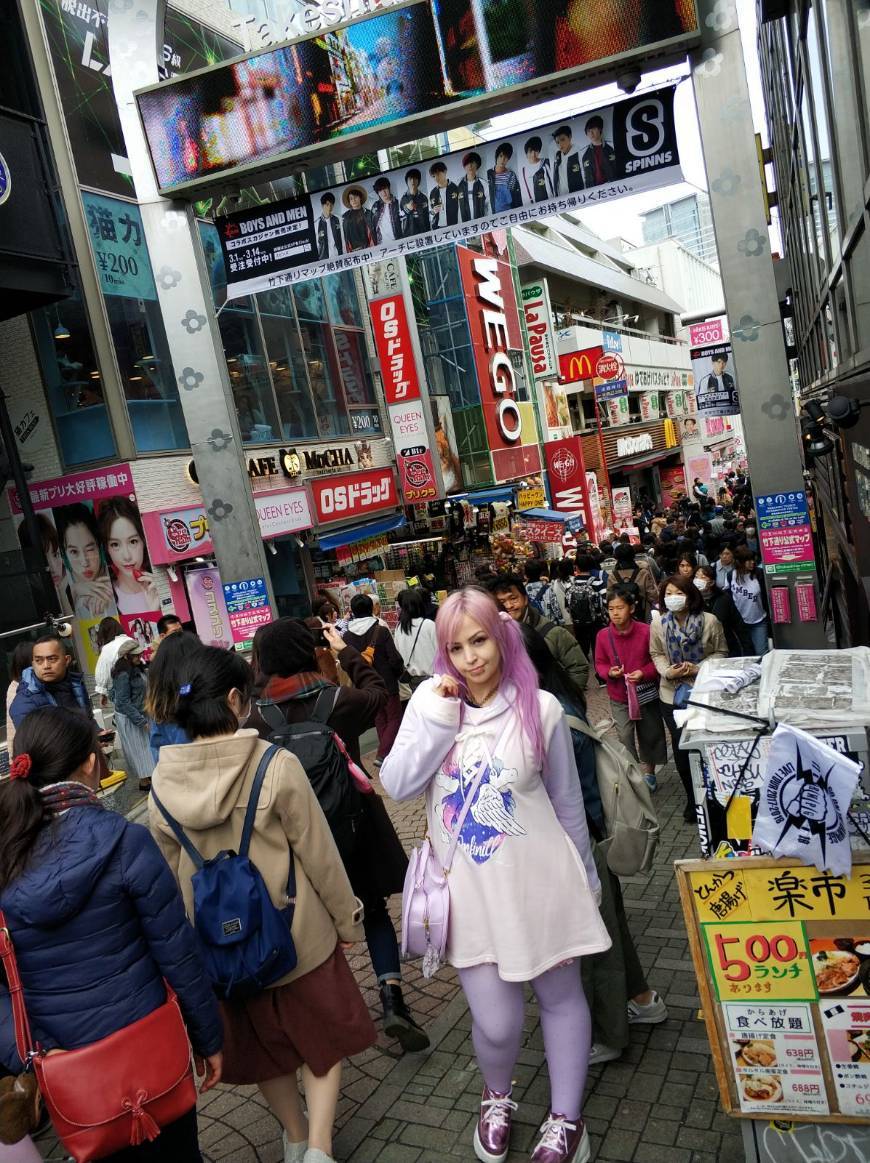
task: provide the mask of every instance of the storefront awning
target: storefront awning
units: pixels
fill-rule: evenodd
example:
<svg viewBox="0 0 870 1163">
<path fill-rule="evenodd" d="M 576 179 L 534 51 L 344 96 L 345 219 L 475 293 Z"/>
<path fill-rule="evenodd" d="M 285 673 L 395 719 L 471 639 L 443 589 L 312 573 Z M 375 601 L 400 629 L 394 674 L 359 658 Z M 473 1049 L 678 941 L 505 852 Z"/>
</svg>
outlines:
<svg viewBox="0 0 870 1163">
<path fill-rule="evenodd" d="M 646 468 L 666 459 L 680 455 L 681 449 L 677 447 L 656 452 L 640 454 L 634 457 L 624 458 L 609 464 L 609 472 L 617 472 Z"/>
<path fill-rule="evenodd" d="M 519 515 L 522 519 L 544 520 L 557 522 L 563 524 L 572 519 L 582 515 L 578 513 L 558 511 L 545 508 L 536 508 L 522 511 Z"/>
<path fill-rule="evenodd" d="M 364 540 L 368 538 L 391 532 L 407 525 L 407 518 L 402 514 L 396 514 L 377 521 L 369 522 L 358 526 L 347 528 L 328 534 L 318 535 L 318 545 L 321 550 L 328 551 Z"/>
<path fill-rule="evenodd" d="M 515 497 L 515 486 L 497 487 L 465 493 L 453 494 L 446 499 L 452 502 L 457 502 L 466 500 L 473 505 L 479 505 L 513 501 Z"/>
</svg>

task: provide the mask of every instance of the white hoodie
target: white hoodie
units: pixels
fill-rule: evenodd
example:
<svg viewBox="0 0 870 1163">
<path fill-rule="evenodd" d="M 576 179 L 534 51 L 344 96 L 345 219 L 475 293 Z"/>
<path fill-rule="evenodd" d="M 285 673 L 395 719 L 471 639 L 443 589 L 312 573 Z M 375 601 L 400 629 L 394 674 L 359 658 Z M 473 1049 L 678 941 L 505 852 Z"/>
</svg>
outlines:
<svg viewBox="0 0 870 1163">
<path fill-rule="evenodd" d="M 112 669 L 117 661 L 120 648 L 124 643 L 134 641 L 125 634 L 121 634 L 102 647 L 95 669 L 95 690 L 98 695 L 108 695 L 110 690 Z"/>
</svg>

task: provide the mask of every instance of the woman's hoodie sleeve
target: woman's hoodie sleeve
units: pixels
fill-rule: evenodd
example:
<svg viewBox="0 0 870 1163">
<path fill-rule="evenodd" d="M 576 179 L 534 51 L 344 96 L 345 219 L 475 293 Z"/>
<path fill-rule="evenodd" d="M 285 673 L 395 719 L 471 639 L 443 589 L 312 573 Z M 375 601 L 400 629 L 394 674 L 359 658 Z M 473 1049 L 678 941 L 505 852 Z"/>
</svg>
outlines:
<svg viewBox="0 0 870 1163">
<path fill-rule="evenodd" d="M 126 828 L 121 848 L 121 867 L 125 886 L 137 911 L 144 935 L 158 969 L 177 995 L 191 1043 L 196 1053 L 207 1056 L 217 1053 L 223 1045 L 223 1028 L 216 999 L 197 948 L 195 934 L 185 915 L 184 905 L 174 877 L 147 829 L 131 822 Z"/>
<path fill-rule="evenodd" d="M 418 687 L 408 704 L 395 741 L 380 770 L 380 780 L 388 795 L 398 801 L 411 799 L 425 791 L 454 744 L 461 720 L 460 700 L 456 698 L 443 698 L 434 692 L 434 680 L 429 679 Z"/>
</svg>

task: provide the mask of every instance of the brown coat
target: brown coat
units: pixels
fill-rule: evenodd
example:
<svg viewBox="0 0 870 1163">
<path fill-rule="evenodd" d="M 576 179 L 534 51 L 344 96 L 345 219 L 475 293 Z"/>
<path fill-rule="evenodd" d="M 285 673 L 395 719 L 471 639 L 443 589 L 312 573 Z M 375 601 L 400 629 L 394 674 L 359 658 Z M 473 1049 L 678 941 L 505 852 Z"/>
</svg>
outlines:
<svg viewBox="0 0 870 1163">
<path fill-rule="evenodd" d="M 326 820 L 300 763 L 290 752 L 280 750 L 271 763 L 263 782 L 249 854 L 262 876 L 274 905 L 285 907 L 290 851 L 294 852 L 297 902 L 291 929 L 299 959 L 295 970 L 274 986 L 299 978 L 322 964 L 333 954 L 337 941 L 361 941 L 363 927 L 353 919 L 358 905 Z M 152 783 L 165 807 L 183 827 L 192 844 L 207 860 L 225 849 L 238 850 L 248 797 L 259 760 L 268 748 L 252 729 L 243 729 L 235 735 L 162 748 Z M 192 876 L 196 870 L 152 800 L 149 804 L 149 827 L 180 887 L 188 916 L 193 918 Z"/>
<path fill-rule="evenodd" d="M 650 569 L 644 565 L 637 565 L 630 569 L 618 567 L 608 574 L 607 588 L 609 592 L 619 584 L 631 581 L 636 568 L 637 572 L 633 579 L 646 603 L 647 616 L 658 603 L 658 589 Z"/>
</svg>

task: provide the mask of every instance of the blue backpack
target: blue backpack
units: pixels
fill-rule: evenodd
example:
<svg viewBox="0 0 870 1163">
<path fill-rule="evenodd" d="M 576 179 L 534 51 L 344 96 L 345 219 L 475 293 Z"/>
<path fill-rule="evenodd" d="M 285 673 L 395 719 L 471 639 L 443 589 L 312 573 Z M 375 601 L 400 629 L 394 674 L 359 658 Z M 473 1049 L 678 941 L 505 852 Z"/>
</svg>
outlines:
<svg viewBox="0 0 870 1163">
<path fill-rule="evenodd" d="M 235 999 L 260 992 L 296 968 L 297 957 L 291 929 L 295 905 L 296 884 L 293 852 L 289 849 L 288 905 L 283 910 L 275 907 L 260 873 L 248 855 L 259 798 L 268 766 L 280 748 L 273 745 L 261 758 L 251 788 L 238 853 L 226 850 L 205 861 L 152 789 L 151 795 L 170 828 L 197 869 L 192 878 L 194 897 L 194 926 L 200 939 L 206 967 L 216 993 L 223 999 Z"/>
</svg>

